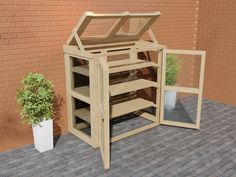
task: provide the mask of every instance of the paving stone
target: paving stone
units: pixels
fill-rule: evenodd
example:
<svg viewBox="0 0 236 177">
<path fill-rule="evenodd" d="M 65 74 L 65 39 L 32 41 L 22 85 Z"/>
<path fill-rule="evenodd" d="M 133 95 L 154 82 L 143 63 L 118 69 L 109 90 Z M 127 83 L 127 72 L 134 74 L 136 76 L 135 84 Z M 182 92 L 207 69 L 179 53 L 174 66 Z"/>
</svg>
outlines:
<svg viewBox="0 0 236 177">
<path fill-rule="evenodd" d="M 28 145 L 19 149 L 0 154 L 0 177 L 33 177 L 31 176 L 42 177 L 49 176 L 56 177 L 116 177 L 148 177 L 152 176 L 159 177 L 208 177 L 212 176 L 229 177 L 236 177 L 236 107 L 230 106 L 213 101 L 204 99 L 201 124 L 200 130 L 193 130 L 181 128 L 165 126 L 160 126 L 111 144 L 111 168 L 108 170 L 104 170 L 99 149 L 94 149 L 73 135 L 68 133 L 58 138 L 56 145 L 54 150 L 43 153 L 39 153 L 35 150 L 33 145 Z M 133 123 L 131 119 L 128 123 L 123 123 L 114 125 L 112 130 L 115 135 L 127 130 L 146 124 L 141 118 L 135 118 Z"/>
</svg>

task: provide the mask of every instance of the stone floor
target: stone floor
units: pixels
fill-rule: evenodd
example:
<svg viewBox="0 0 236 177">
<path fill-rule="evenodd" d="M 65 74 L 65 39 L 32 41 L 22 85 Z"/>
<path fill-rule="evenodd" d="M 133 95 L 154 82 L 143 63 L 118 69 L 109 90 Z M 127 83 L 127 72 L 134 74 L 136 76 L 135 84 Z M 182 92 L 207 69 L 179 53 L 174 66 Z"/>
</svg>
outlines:
<svg viewBox="0 0 236 177">
<path fill-rule="evenodd" d="M 229 177 L 227 176 L 236 177 L 236 108 L 208 100 L 204 100 L 201 127 L 200 131 L 181 128 L 165 126 L 159 126 L 136 135 L 119 141 L 112 144 L 111 157 L 111 168 L 104 171 L 99 149 L 94 149 L 74 136 L 68 133 L 60 137 L 56 143 L 55 149 L 41 154 L 34 149 L 32 144 L 19 149 L 0 154 L 0 177 L 60 177 L 64 176 L 69 177 L 87 177 L 91 176 L 124 177 L 146 177 L 153 176 L 157 177 L 161 176 L 166 177 L 176 176 L 181 177 Z M 136 125 L 138 120 L 129 125 Z"/>
</svg>

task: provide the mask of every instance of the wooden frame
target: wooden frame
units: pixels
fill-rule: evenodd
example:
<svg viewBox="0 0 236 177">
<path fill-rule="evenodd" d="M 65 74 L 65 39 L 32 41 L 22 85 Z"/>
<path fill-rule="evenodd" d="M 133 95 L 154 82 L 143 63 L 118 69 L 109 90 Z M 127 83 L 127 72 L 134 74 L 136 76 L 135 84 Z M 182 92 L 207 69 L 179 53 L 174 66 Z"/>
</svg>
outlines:
<svg viewBox="0 0 236 177">
<path fill-rule="evenodd" d="M 99 139 L 101 151 L 104 167 L 107 170 L 110 166 L 110 113 L 109 94 L 109 69 L 107 63 L 107 59 L 108 58 L 104 57 L 103 58 L 99 58 L 99 69 L 98 74 L 99 78 L 98 80 L 100 84 L 99 85 L 99 94 L 100 92 L 99 99 L 99 109 L 100 107 L 99 114 L 99 133 L 100 137 Z"/>
<path fill-rule="evenodd" d="M 160 122 L 161 124 L 175 126 L 189 128 L 198 129 L 200 128 L 200 124 L 201 108 L 202 102 L 203 82 L 204 76 L 205 58 L 206 52 L 204 51 L 190 50 L 180 50 L 168 49 L 164 49 L 163 52 L 163 58 L 162 77 L 162 83 L 161 102 L 161 109 Z M 166 64 L 166 58 L 167 54 L 173 54 L 190 55 L 201 56 L 201 61 L 199 75 L 200 73 L 199 82 L 199 87 L 197 88 L 186 87 L 174 86 L 166 86 L 165 82 Z M 165 121 L 164 114 L 164 95 L 165 91 L 171 91 L 169 90 L 179 92 L 198 94 L 197 106 L 196 123 L 194 124 L 189 123 L 166 120 Z"/>
<path fill-rule="evenodd" d="M 156 20 L 160 16 L 160 12 L 146 13 L 130 13 L 128 12 L 108 14 L 98 14 L 91 12 L 85 12 L 78 23 L 75 27 L 63 48 L 65 60 L 65 68 L 67 104 L 68 130 L 81 139 L 95 148 L 100 147 L 105 170 L 110 167 L 110 143 L 127 137 L 162 124 L 172 125 L 174 123 L 169 123 L 163 120 L 163 90 L 173 89 L 163 85 L 165 78 L 161 76 L 165 71 L 165 60 L 163 60 L 168 52 L 192 54 L 199 54 L 199 52 L 195 52 L 174 50 L 166 50 L 167 46 L 159 44 L 150 27 Z M 139 116 L 152 122 L 149 124 L 110 138 L 110 120 L 130 113 L 134 113 Z M 115 19 L 115 22 L 108 31 L 106 35 L 89 37 L 82 37 L 82 35 L 92 20 L 101 19 L 111 19 Z M 131 18 L 146 18 L 145 23 L 134 33 L 117 34 L 123 25 Z M 157 81 L 137 78 L 129 81 L 129 77 L 135 74 L 137 70 L 149 67 L 155 68 L 156 72 Z M 136 91 L 152 87 L 155 89 L 156 100 L 153 102 L 137 96 Z M 158 52 L 158 57 L 157 62 L 154 62 L 138 58 L 138 52 L 148 52 L 150 51 Z M 119 83 L 109 84 L 113 81 L 109 76 L 127 71 L 129 73 L 128 79 L 119 81 Z M 202 89 L 181 88 L 174 88 L 174 89 L 202 95 Z M 149 107 L 155 107 L 155 115 L 142 110 Z M 113 100 L 114 97 L 132 92 L 131 96 L 123 97 Z M 141 39 L 142 35 L 147 32 L 151 41 Z M 89 129 L 90 126 L 90 136 L 81 130 L 85 129 Z M 126 55 L 129 57 L 120 59 L 120 55 Z M 196 126 L 190 128 L 198 128 L 200 123 L 199 121 Z M 203 76 L 201 74 L 201 88 L 202 88 Z M 81 79 L 74 79 L 77 74 Z M 176 123 L 177 127 L 185 125 Z M 77 60 L 81 61 L 78 65 Z M 116 58 L 111 60 L 108 58 Z M 201 72 L 203 74 L 204 67 Z M 79 106 L 75 103 L 79 102 Z M 73 101 L 75 98 L 77 102 Z M 187 125 L 184 127 L 191 127 Z"/>
</svg>

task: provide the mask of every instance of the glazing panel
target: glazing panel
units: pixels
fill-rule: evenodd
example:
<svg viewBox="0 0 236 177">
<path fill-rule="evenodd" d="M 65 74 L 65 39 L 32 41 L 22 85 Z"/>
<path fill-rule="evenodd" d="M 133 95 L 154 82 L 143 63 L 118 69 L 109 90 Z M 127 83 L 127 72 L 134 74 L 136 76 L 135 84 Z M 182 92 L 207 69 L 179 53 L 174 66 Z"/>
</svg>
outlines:
<svg viewBox="0 0 236 177">
<path fill-rule="evenodd" d="M 172 91 L 165 91 L 164 94 L 164 120 L 174 121 L 178 122 L 191 123 L 195 124 L 196 122 L 197 110 L 198 100 L 198 96 L 197 94 L 187 93 Z"/>
<path fill-rule="evenodd" d="M 166 80 L 166 85 L 169 86 L 192 87 L 190 88 L 199 88 L 200 69 L 201 63 L 201 56 L 187 55 L 171 54 L 167 54 L 166 63 L 166 76 L 165 74 Z"/>
</svg>

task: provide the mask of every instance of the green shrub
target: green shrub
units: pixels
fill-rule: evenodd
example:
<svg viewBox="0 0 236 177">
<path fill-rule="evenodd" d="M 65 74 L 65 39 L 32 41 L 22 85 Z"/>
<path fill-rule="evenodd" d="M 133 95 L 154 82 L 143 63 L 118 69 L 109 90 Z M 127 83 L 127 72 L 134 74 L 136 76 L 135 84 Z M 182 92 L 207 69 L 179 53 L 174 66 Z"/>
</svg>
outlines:
<svg viewBox="0 0 236 177">
<path fill-rule="evenodd" d="M 22 85 L 21 88 L 17 89 L 17 103 L 18 103 L 22 106 L 21 109 L 21 113 L 20 113 L 22 120 L 28 123 L 33 125 L 37 125 L 44 120 L 47 120 L 52 119 L 53 115 L 53 102 L 54 98 L 53 85 L 51 81 L 45 80 L 44 76 L 42 74 L 34 73 L 30 73 L 21 81 Z"/>
<path fill-rule="evenodd" d="M 177 75 L 181 66 L 182 61 L 176 56 L 172 54 L 167 54 L 166 65 L 166 85 L 174 85 L 176 81 Z"/>
</svg>

